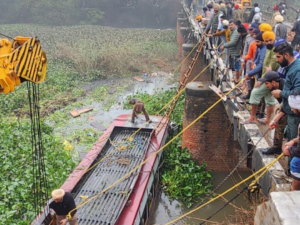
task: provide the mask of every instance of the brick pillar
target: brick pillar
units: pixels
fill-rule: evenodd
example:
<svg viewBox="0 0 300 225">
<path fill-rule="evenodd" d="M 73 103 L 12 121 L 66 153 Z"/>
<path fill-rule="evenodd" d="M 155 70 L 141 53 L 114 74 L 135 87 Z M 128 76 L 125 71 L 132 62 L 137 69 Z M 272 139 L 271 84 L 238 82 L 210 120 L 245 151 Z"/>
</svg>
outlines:
<svg viewBox="0 0 300 225">
<path fill-rule="evenodd" d="M 241 149 L 238 143 L 233 141 L 233 135 L 232 126 L 227 116 L 223 103 L 220 102 L 206 114 L 192 126 L 188 130 L 183 133 L 182 140 L 182 147 L 187 147 L 192 154 L 195 160 L 200 163 L 198 164 L 207 163 L 207 168 L 217 171 L 227 171 L 235 167 L 238 162 Z M 185 97 L 185 107 L 183 123 L 183 128 L 187 127 L 190 124 L 219 99 L 219 98 L 208 86 L 212 82 L 202 82 L 205 87 L 198 87 L 198 82 L 187 83 Z"/>
</svg>

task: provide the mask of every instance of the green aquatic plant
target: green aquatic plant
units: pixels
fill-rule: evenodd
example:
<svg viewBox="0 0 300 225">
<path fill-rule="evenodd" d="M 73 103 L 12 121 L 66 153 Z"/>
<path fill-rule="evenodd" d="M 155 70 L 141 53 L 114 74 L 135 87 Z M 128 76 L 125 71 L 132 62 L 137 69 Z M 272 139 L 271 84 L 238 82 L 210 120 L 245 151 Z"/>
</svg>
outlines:
<svg viewBox="0 0 300 225">
<path fill-rule="evenodd" d="M 211 184 L 212 179 L 211 172 L 206 170 L 206 164 L 199 165 L 192 157 L 191 153 L 189 152 L 187 148 L 182 148 L 180 139 L 177 139 L 167 147 L 164 151 L 164 160 L 162 176 L 162 186 L 165 193 L 172 198 L 181 200 L 188 208 L 192 206 L 193 203 L 202 199 L 204 195 L 211 191 L 212 183 Z"/>
<path fill-rule="evenodd" d="M 19 122 L 13 119 L 8 120 L 0 119 L 0 133 L 1 137 L 0 144 L 0 156 L 2 164 L 0 168 L 0 188 L 1 192 L 0 199 L 0 224 L 28 224 L 35 218 L 34 204 L 33 181 L 32 166 L 31 139 L 30 140 L 31 127 L 29 121 L 23 121 Z M 68 152 L 64 150 L 62 145 L 52 136 L 52 128 L 42 122 L 43 138 L 43 143 L 45 155 L 44 161 L 45 161 L 47 179 L 48 183 L 48 190 L 45 190 L 49 195 L 51 190 L 60 186 L 64 181 L 75 166 L 75 162 L 69 157 Z"/>
</svg>

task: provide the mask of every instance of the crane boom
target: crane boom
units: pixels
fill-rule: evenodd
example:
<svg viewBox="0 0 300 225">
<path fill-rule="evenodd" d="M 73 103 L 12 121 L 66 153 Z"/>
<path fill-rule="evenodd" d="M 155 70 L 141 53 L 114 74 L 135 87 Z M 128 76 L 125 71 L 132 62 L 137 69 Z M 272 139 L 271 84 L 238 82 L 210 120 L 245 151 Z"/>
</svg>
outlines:
<svg viewBox="0 0 300 225">
<path fill-rule="evenodd" d="M 45 52 L 42 50 L 39 39 L 36 37 L 27 37 L 17 36 L 12 40 L 4 39 L 0 39 L 0 93 L 9 93 L 14 91 L 16 86 L 20 85 L 21 82 L 26 81 L 32 82 L 37 84 L 42 82 L 46 79 L 47 59 Z"/>
</svg>

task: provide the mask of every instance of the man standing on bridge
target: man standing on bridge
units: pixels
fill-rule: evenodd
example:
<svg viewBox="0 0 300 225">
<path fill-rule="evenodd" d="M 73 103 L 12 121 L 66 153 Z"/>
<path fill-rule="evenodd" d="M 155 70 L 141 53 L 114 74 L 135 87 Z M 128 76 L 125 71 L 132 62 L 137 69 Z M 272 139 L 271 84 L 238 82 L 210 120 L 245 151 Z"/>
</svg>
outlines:
<svg viewBox="0 0 300 225">
<path fill-rule="evenodd" d="M 236 74 L 234 81 L 236 84 L 239 82 L 241 71 L 240 53 L 242 50 L 242 41 L 243 43 L 242 37 L 241 39 L 237 30 L 236 22 L 232 20 L 231 20 L 229 24 L 229 27 L 231 31 L 230 37 L 230 41 L 222 46 L 220 46 L 220 50 L 222 50 L 225 48 L 227 48 L 229 52 L 229 64 L 231 68 L 235 70 Z"/>
<path fill-rule="evenodd" d="M 293 157 L 293 158 L 290 164 L 290 168 L 292 179 L 293 177 L 292 184 L 292 189 L 293 191 L 298 190 L 300 190 L 300 138 L 299 133 L 300 131 L 298 126 L 298 138 L 296 138 L 290 141 L 285 144 L 283 150 L 283 154 L 286 156 Z M 300 117 L 300 92 L 299 90 L 294 92 L 288 97 L 288 102 L 291 109 L 296 116 Z"/>
<path fill-rule="evenodd" d="M 275 128 L 275 132 L 273 142 L 273 146 L 269 148 L 262 150 L 262 153 L 267 155 L 276 154 L 281 154 L 282 150 L 283 135 L 285 127 L 286 127 L 287 123 L 287 117 L 281 110 L 277 110 L 275 118 L 270 122 L 269 126 L 270 130 Z M 268 71 L 263 78 L 260 78 L 259 81 L 263 83 L 270 92 L 274 90 L 280 90 L 282 91 L 284 86 L 285 80 L 281 78 L 277 72 L 273 71 Z M 277 98 L 278 102 L 280 103 L 282 102 L 282 98 Z"/>
<path fill-rule="evenodd" d="M 274 51 L 275 53 L 276 60 L 280 65 L 282 67 L 286 67 L 286 79 L 285 84 L 283 90 L 274 90 L 270 93 L 276 98 L 282 98 L 282 105 L 283 103 L 282 112 L 287 114 L 287 129 L 286 127 L 287 135 L 287 140 L 289 141 L 296 137 L 298 133 L 298 126 L 300 121 L 300 117 L 293 113 L 288 103 L 288 97 L 293 91 L 300 90 L 300 60 L 295 59 L 293 48 L 290 44 L 284 42 L 275 47 Z M 288 175 L 290 175 L 290 163 L 291 157 L 289 157 L 288 169 L 286 173 Z"/>
</svg>

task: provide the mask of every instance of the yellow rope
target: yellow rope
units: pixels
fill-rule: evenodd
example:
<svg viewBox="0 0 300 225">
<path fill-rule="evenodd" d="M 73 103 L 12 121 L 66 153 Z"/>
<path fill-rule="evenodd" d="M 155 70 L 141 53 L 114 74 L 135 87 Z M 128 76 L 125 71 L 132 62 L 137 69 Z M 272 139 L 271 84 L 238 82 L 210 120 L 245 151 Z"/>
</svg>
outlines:
<svg viewBox="0 0 300 225">
<path fill-rule="evenodd" d="M 172 98 L 162 109 L 155 114 L 157 117 L 161 112 L 161 111 L 165 109 L 167 107 L 173 102 L 171 101 L 176 101 L 185 89 L 187 87 L 185 87 L 181 90 L 174 96 Z M 120 143 L 124 143 L 134 137 L 138 132 L 144 128 L 144 125 L 148 124 L 147 120 L 142 126 L 138 129 L 129 137 L 124 141 L 122 142 L 117 142 Z M 195 81 L 199 76 L 209 68 L 214 61 L 211 61 L 201 72 L 196 75 L 196 76 L 191 82 Z M 219 58 L 224 52 L 224 49 L 220 54 Z"/>
<path fill-rule="evenodd" d="M 179 97 L 186 88 L 185 86 L 184 88 L 177 93 L 163 108 L 157 113 L 155 114 L 158 115 L 162 112 L 161 111 L 163 110 L 172 103 L 172 101 L 176 100 L 176 98 L 180 98 Z M 211 61 L 201 72 L 197 74 L 195 78 L 191 80 L 191 82 L 195 81 L 199 76 L 209 68 L 214 61 Z M 224 50 L 223 50 L 221 54 L 223 54 Z"/>
<path fill-rule="evenodd" d="M 221 194 L 198 207 L 183 215 L 165 224 L 165 225 L 169 225 L 174 223 L 181 219 L 198 210 L 209 204 L 214 201 L 228 193 L 233 190 L 238 186 L 239 186 L 245 182 L 249 180 L 259 174 L 263 172 L 263 174 L 258 177 L 260 177 L 266 173 L 270 167 L 274 165 L 283 155 L 282 153 L 278 158 L 274 159 L 272 162 L 267 165 L 263 167 L 259 170 L 242 181 L 232 187 Z"/>
<path fill-rule="evenodd" d="M 190 124 L 175 136 L 163 146 L 155 152 L 153 153 L 145 160 L 140 164 L 126 174 L 118 180 L 116 181 L 111 185 L 103 190 L 99 193 L 93 196 L 87 200 L 81 203 L 75 208 L 69 212 L 67 216 L 68 216 L 69 220 L 71 217 L 71 213 L 76 210 L 88 203 L 113 187 L 125 179 L 139 168 L 145 164 L 153 157 L 163 150 L 164 149 L 169 145 L 178 137 L 184 132 L 192 126 L 220 102 L 224 99 L 221 98 L 218 100 L 211 106 L 205 111 L 197 118 Z M 243 80 L 241 80 L 235 87 L 228 91 L 225 95 L 227 95 L 231 93 Z"/>
</svg>

